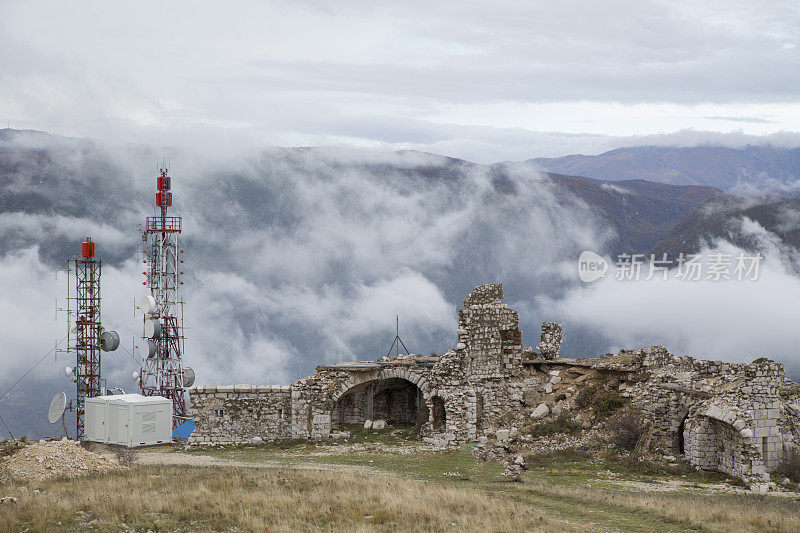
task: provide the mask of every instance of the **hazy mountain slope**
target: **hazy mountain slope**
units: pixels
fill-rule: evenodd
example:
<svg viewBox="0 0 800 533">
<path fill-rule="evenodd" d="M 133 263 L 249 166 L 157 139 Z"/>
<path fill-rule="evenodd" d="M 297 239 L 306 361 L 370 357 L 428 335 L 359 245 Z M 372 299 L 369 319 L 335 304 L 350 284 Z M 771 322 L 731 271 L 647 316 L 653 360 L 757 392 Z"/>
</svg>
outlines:
<svg viewBox="0 0 800 533">
<path fill-rule="evenodd" d="M 749 251 L 757 251 L 757 242 L 746 232 L 742 231 L 741 222 L 746 219 L 756 222 L 773 234 L 778 242 L 800 249 L 800 199 L 779 197 L 747 198 L 726 195 L 707 202 L 678 224 L 652 247 L 652 252 L 660 256 L 665 253 L 670 257 L 675 257 L 680 253 L 697 253 L 705 243 L 709 243 L 717 239 L 722 239 Z"/>
<path fill-rule="evenodd" d="M 679 185 L 709 185 L 728 191 L 738 188 L 745 189 L 750 186 L 758 190 L 771 190 L 797 182 L 800 177 L 800 148 L 791 149 L 768 146 L 749 146 L 739 149 L 717 146 L 673 147 L 642 146 L 618 149 L 594 156 L 573 155 L 557 158 L 540 158 L 529 160 L 532 165 L 547 171 L 609 180 L 641 179 Z"/>
<path fill-rule="evenodd" d="M 722 191 L 713 187 L 693 186 L 675 186 L 639 180 L 609 182 L 571 176 L 551 175 L 551 179 L 556 183 L 557 189 L 563 193 L 582 199 L 600 214 L 601 219 L 615 232 L 616 237 L 611 239 L 605 251 L 613 255 L 621 253 L 642 253 L 652 247 L 654 243 L 663 237 L 680 221 L 690 214 L 700 205 L 710 199 L 723 195 Z"/>
</svg>

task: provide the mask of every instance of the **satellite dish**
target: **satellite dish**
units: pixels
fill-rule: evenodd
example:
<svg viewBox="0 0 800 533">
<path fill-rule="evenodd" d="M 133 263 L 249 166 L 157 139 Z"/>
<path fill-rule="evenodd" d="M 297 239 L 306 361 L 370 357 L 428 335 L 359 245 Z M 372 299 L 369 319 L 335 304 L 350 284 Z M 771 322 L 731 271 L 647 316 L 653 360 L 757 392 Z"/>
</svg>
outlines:
<svg viewBox="0 0 800 533">
<path fill-rule="evenodd" d="M 157 320 L 147 319 L 144 323 L 144 329 L 145 337 L 154 338 L 160 336 L 162 329 L 161 324 Z"/>
<path fill-rule="evenodd" d="M 139 371 L 134 371 L 132 374 L 132 378 L 134 381 L 138 381 L 139 377 Z"/>
<path fill-rule="evenodd" d="M 195 373 L 191 367 L 183 367 L 182 375 L 183 377 L 183 387 L 191 387 L 195 380 Z"/>
<path fill-rule="evenodd" d="M 116 331 L 103 331 L 100 336 L 100 346 L 102 350 L 108 352 L 116 350 L 118 348 L 120 341 L 120 337 Z"/>
<path fill-rule="evenodd" d="M 48 419 L 50 423 L 57 423 L 58 421 L 63 415 L 66 408 L 66 394 L 63 392 L 59 392 L 52 400 L 48 412 Z"/>
<path fill-rule="evenodd" d="M 147 339 L 139 347 L 139 353 L 142 359 L 152 358 L 156 353 L 157 347 L 155 343 L 151 340 Z"/>
<path fill-rule="evenodd" d="M 154 298 L 150 295 L 145 295 L 140 302 L 140 306 L 142 310 L 145 314 L 154 314 L 156 305 Z"/>
<path fill-rule="evenodd" d="M 65 372 L 68 377 L 71 377 L 73 373 L 73 369 L 69 366 L 65 368 Z"/>
</svg>

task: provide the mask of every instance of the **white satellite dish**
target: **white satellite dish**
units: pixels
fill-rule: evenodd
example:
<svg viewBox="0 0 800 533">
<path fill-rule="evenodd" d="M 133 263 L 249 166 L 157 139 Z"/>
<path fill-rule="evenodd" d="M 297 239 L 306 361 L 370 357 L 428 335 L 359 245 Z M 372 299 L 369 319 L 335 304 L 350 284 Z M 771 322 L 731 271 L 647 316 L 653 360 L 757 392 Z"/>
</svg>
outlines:
<svg viewBox="0 0 800 533">
<path fill-rule="evenodd" d="M 57 423 L 64 413 L 66 408 L 66 394 L 63 392 L 59 392 L 52 400 L 48 412 L 48 419 L 50 423 Z"/>
<path fill-rule="evenodd" d="M 68 377 L 71 377 L 73 373 L 73 369 L 69 366 L 65 368 L 65 372 Z"/>
<path fill-rule="evenodd" d="M 134 371 L 132 374 L 132 378 L 134 381 L 138 381 L 139 377 L 139 371 Z"/>
<path fill-rule="evenodd" d="M 150 295 L 145 295 L 140 302 L 140 306 L 142 310 L 145 314 L 154 314 L 156 305 L 154 298 Z"/>
<path fill-rule="evenodd" d="M 183 367 L 182 373 L 183 379 L 183 387 L 191 387 L 195 380 L 195 373 L 191 367 Z"/>
<path fill-rule="evenodd" d="M 156 354 L 157 347 L 155 343 L 151 340 L 147 339 L 139 347 L 139 353 L 142 359 L 146 359 L 152 357 Z"/>
<path fill-rule="evenodd" d="M 160 323 L 156 320 L 151 319 L 147 319 L 144 323 L 144 329 L 145 337 L 154 338 L 160 336 L 162 331 L 162 327 Z"/>
</svg>

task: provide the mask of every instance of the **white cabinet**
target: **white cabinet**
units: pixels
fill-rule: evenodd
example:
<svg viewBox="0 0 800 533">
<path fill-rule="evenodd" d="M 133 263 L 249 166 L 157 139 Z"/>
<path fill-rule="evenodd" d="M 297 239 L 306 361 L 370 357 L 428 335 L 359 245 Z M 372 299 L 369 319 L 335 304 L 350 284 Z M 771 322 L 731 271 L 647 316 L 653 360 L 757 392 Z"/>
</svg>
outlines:
<svg viewBox="0 0 800 533">
<path fill-rule="evenodd" d="M 171 442 L 172 426 L 172 401 L 166 398 L 155 396 L 144 396 L 137 394 L 125 394 L 94 397 L 86 400 L 85 421 L 85 430 L 86 440 L 131 447 Z"/>
</svg>

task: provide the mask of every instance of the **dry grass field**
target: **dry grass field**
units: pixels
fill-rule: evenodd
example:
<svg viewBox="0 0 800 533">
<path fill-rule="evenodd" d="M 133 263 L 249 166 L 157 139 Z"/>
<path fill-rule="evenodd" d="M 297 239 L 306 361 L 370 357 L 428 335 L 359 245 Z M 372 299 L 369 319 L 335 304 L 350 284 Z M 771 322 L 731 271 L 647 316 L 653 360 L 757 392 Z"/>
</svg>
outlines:
<svg viewBox="0 0 800 533">
<path fill-rule="evenodd" d="M 233 467 L 176 467 L 137 466 L 127 471 L 79 479 L 51 481 L 40 485 L 41 492 L 23 491 L 16 504 L 6 504 L 0 513 L 0 531 L 67 531 L 147 531 L 285 531 L 324 530 L 358 531 L 400 529 L 406 531 L 484 530 L 489 531 L 552 531 L 560 528 L 557 521 L 546 518 L 534 508 L 521 501 L 484 491 L 443 484 L 434 484 L 391 476 L 375 476 L 350 470 L 264 469 Z M 19 493 L 6 485 L 5 492 Z"/>
<path fill-rule="evenodd" d="M 717 476 L 703 476 L 690 470 L 664 472 L 651 468 L 631 470 L 622 461 L 570 454 L 529 459 L 530 469 L 519 484 L 505 480 L 497 463 L 474 462 L 468 449 L 429 451 L 412 450 L 397 443 L 366 443 L 351 445 L 306 442 L 182 450 L 142 451 L 138 463 L 128 469 L 78 478 L 28 482 L 6 482 L 0 486 L 0 496 L 17 496 L 17 502 L 0 504 L 0 531 L 497 531 L 800 531 L 800 495 L 758 495 L 747 493 Z"/>
</svg>

